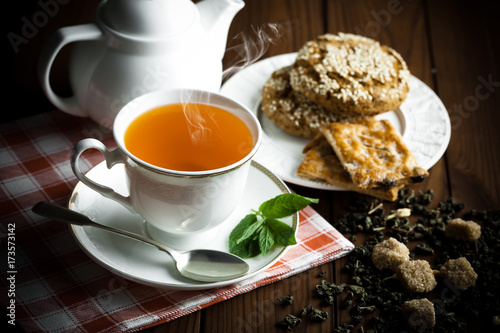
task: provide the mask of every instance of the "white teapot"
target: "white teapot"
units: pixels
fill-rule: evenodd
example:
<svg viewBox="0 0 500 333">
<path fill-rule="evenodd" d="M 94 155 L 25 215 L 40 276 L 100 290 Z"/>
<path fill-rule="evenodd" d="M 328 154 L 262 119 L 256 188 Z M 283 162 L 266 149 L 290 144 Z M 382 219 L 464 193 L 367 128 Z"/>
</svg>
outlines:
<svg viewBox="0 0 500 333">
<path fill-rule="evenodd" d="M 235 15 L 244 5 L 243 0 L 202 0 L 195 5 L 191 0 L 103 0 L 98 7 L 94 23 L 61 28 L 49 40 L 40 57 L 38 70 L 42 88 L 50 101 L 58 108 L 70 114 L 90 118 L 104 126 L 110 128 L 116 114 L 126 103 L 139 96 L 151 91 L 172 88 L 187 88 L 218 92 L 220 88 L 222 77 L 222 60 L 224 53 L 230 24 Z M 75 41 L 69 65 L 69 74 L 71 86 L 74 95 L 70 97 L 61 97 L 52 90 L 49 80 L 49 75 L 54 59 L 62 47 Z"/>
</svg>

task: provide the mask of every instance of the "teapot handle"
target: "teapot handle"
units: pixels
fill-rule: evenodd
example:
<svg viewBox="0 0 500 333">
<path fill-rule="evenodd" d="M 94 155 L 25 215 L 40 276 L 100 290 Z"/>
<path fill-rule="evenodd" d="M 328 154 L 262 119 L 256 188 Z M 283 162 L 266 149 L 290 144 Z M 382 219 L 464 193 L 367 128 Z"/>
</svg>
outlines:
<svg viewBox="0 0 500 333">
<path fill-rule="evenodd" d="M 72 42 L 87 40 L 99 40 L 103 35 L 100 29 L 93 23 L 61 28 L 48 40 L 47 44 L 43 50 L 38 63 L 38 76 L 43 90 L 50 101 L 58 108 L 70 114 L 77 116 L 87 116 L 83 110 L 79 107 L 78 102 L 75 96 L 67 97 L 62 97 L 58 95 L 52 90 L 49 79 L 50 71 L 54 60 L 59 51 L 66 45 Z"/>
</svg>

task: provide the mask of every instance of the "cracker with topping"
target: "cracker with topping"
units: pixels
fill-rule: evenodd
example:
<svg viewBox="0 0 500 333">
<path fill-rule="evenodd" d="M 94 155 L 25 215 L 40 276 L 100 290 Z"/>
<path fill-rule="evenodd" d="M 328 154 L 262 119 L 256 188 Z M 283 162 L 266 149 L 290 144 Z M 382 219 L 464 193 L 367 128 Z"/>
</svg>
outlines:
<svg viewBox="0 0 500 333">
<path fill-rule="evenodd" d="M 349 116 L 358 115 L 375 115 L 398 108 L 406 97 L 409 90 L 410 73 L 405 62 L 399 53 L 387 46 L 381 44 L 373 39 L 354 34 L 338 33 L 337 35 L 331 34 L 326 34 L 319 36 L 314 40 L 308 41 L 299 51 L 290 74 L 290 83 L 294 90 L 301 93 L 307 98 L 333 113 Z"/>
<path fill-rule="evenodd" d="M 349 190 L 379 198 L 383 200 L 393 201 L 397 200 L 398 192 L 403 186 L 384 187 L 369 189 L 362 189 L 357 187 L 352 181 L 344 169 L 329 143 L 321 132 L 316 137 L 305 146 L 303 151 L 305 156 L 297 171 L 297 175 L 311 180 L 323 182 Z"/>
<path fill-rule="evenodd" d="M 414 156 L 403 141 L 401 136 L 388 120 L 378 120 L 374 118 L 370 118 L 349 123 L 333 122 L 322 129 L 323 134 L 330 144 L 343 167 L 348 173 L 352 181 L 358 188 L 363 189 L 388 186 L 397 186 L 420 182 L 428 176 L 428 172 L 419 166 Z"/>
</svg>

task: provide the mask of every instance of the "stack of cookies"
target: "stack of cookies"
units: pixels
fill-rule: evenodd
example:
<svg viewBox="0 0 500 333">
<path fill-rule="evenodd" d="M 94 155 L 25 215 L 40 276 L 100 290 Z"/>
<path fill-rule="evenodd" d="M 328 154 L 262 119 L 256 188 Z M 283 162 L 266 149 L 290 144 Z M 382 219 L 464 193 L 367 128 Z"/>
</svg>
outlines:
<svg viewBox="0 0 500 333">
<path fill-rule="evenodd" d="M 351 34 L 338 33 L 338 35 L 326 34 L 306 43 L 299 51 L 296 60 L 292 65 L 276 70 L 263 87 L 261 104 L 263 112 L 280 128 L 293 135 L 313 139 L 304 149 L 305 157 L 297 172 L 300 176 L 393 201 L 397 198 L 397 193 L 404 185 L 422 180 L 428 175 L 427 171 L 419 167 L 414 157 L 405 145 L 401 137 L 388 121 L 376 120 L 373 116 L 398 108 L 405 99 L 409 90 L 410 73 L 405 62 L 396 51 L 369 38 Z"/>
</svg>

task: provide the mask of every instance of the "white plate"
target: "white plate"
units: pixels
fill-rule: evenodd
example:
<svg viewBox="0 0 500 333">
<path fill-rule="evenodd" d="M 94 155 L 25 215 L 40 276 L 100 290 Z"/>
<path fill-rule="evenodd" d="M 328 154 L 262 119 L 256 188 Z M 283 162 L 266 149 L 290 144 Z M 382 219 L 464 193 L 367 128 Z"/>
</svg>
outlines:
<svg viewBox="0 0 500 333">
<path fill-rule="evenodd" d="M 309 140 L 291 135 L 280 129 L 260 110 L 262 87 L 275 70 L 293 63 L 296 57 L 296 52 L 277 56 L 262 60 L 244 69 L 233 76 L 221 87 L 221 93 L 237 101 L 246 106 L 257 115 L 261 123 L 264 134 L 262 144 L 254 159 L 261 164 L 274 172 L 285 181 L 296 184 L 309 187 L 322 189 L 343 190 L 334 186 L 298 177 L 296 171 L 303 158 L 302 149 Z M 437 95 L 427 85 L 412 75 L 410 83 L 410 90 L 406 99 L 397 110 L 387 112 L 376 117 L 380 119 L 388 119 L 402 134 L 404 141 L 415 156 L 420 166 L 429 170 L 441 157 L 444 153 L 450 140 L 451 132 L 450 120 L 446 109 Z"/>
<path fill-rule="evenodd" d="M 282 257 L 288 247 L 277 246 L 265 256 L 260 255 L 246 260 L 250 267 L 249 273 L 242 277 L 232 280 L 214 283 L 205 283 L 193 281 L 183 277 L 177 272 L 172 261 L 168 255 L 151 246 L 104 230 L 87 226 L 72 226 L 71 230 L 81 248 L 95 261 L 107 269 L 126 278 L 142 284 L 171 289 L 196 290 L 218 287 L 235 283 L 251 277 L 263 271 L 272 265 Z M 257 209 L 262 202 L 283 193 L 291 193 L 286 185 L 275 175 L 257 163 L 252 162 L 246 187 L 241 201 L 231 216 L 221 224 L 215 237 L 206 248 L 228 251 L 228 238 L 231 231 L 246 214 L 250 213 L 252 209 Z M 131 213 L 118 203 L 106 198 L 79 182 L 76 186 L 70 199 L 69 208 L 82 213 L 99 223 L 115 227 L 144 235 L 143 228 L 143 220 L 140 216 Z M 105 162 L 102 162 L 88 172 L 87 176 L 126 194 L 123 181 L 125 171 L 122 163 L 114 166 L 111 173 L 106 167 Z M 298 214 L 280 220 L 291 226 L 297 231 L 298 223 Z"/>
</svg>

